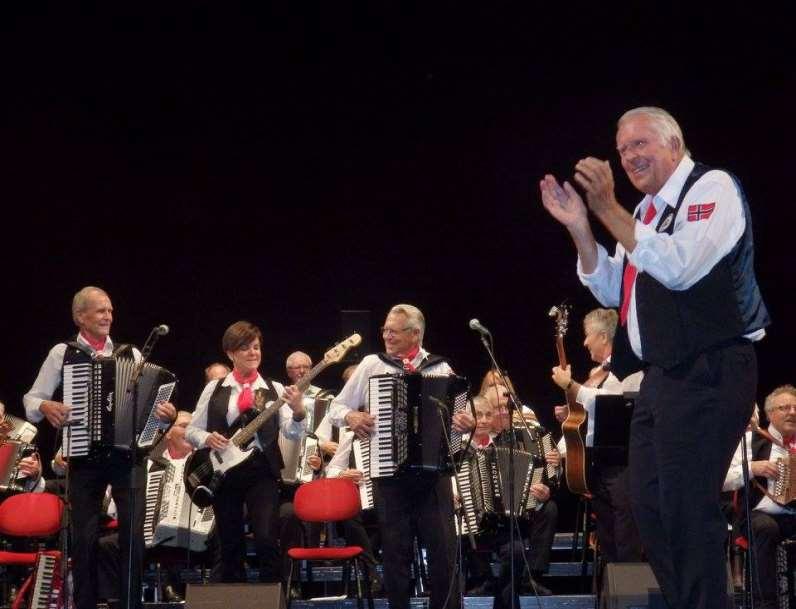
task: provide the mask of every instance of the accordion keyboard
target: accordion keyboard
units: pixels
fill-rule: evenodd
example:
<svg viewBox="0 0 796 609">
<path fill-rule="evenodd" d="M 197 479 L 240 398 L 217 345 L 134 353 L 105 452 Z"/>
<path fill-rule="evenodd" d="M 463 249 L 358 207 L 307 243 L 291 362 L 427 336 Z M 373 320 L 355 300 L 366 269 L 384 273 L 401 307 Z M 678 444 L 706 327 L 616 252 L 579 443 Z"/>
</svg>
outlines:
<svg viewBox="0 0 796 609">
<path fill-rule="evenodd" d="M 91 442 L 89 422 L 89 401 L 92 366 L 91 362 L 76 364 L 64 365 L 63 372 L 64 379 L 63 388 L 63 402 L 71 406 L 67 419 L 68 424 L 64 430 L 64 448 L 63 453 L 65 457 L 84 456 L 88 454 L 91 446 Z"/>
</svg>

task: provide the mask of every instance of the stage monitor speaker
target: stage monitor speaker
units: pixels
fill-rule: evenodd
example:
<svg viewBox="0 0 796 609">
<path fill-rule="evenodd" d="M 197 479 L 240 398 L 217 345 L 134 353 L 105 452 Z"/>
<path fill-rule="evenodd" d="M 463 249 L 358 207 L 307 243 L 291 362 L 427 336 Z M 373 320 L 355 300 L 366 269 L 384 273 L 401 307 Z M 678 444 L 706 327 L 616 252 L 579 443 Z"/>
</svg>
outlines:
<svg viewBox="0 0 796 609">
<path fill-rule="evenodd" d="M 285 601 L 283 592 L 280 584 L 270 583 L 266 584 L 230 583 L 195 584 L 188 583 L 186 589 L 186 609 L 240 609 L 285 609 Z"/>
<path fill-rule="evenodd" d="M 608 563 L 605 568 L 602 587 L 600 609 L 666 609 L 666 604 L 655 577 L 651 569 L 647 563 Z"/>
</svg>

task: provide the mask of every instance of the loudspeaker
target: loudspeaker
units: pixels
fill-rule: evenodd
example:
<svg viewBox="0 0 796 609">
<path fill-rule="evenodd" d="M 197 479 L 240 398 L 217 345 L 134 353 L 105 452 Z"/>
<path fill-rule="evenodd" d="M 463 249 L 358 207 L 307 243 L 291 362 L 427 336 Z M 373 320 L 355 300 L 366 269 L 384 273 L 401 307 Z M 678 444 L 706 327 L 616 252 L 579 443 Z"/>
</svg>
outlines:
<svg viewBox="0 0 796 609">
<path fill-rule="evenodd" d="M 605 567 L 602 586 L 600 609 L 666 609 L 666 604 L 655 577 L 651 569 L 647 563 L 608 563 Z"/>
<path fill-rule="evenodd" d="M 285 609 L 285 600 L 281 585 L 276 583 L 260 584 L 235 583 L 192 584 L 188 583 L 186 589 L 186 609 Z"/>
</svg>

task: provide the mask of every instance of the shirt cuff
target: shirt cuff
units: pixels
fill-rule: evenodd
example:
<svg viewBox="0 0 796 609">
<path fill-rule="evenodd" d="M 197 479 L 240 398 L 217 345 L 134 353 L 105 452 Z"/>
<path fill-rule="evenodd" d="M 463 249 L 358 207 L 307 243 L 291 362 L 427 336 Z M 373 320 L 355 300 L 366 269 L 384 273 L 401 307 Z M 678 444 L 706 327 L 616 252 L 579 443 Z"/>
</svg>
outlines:
<svg viewBox="0 0 796 609">
<path fill-rule="evenodd" d="M 655 255 L 653 251 L 648 247 L 646 247 L 646 242 L 658 235 L 652 225 L 646 225 L 640 222 L 635 221 L 634 235 L 636 242 L 636 246 L 632 252 L 628 254 L 629 260 L 637 269 L 641 273 L 644 269 L 645 263 L 653 262 L 650 257 Z"/>
</svg>

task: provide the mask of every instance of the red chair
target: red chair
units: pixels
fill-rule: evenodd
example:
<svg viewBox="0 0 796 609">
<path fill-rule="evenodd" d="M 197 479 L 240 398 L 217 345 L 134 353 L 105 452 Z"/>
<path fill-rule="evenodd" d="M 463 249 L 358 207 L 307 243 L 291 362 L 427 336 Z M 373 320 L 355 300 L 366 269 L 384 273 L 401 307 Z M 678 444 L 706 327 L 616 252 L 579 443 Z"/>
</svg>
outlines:
<svg viewBox="0 0 796 609">
<path fill-rule="evenodd" d="M 0 504 L 0 535 L 27 538 L 41 538 L 53 536 L 61 531 L 63 503 L 58 496 L 48 493 L 24 493 L 9 497 Z M 0 554 L 0 566 L 18 565 L 33 567 L 36 563 L 38 552 L 15 552 L 2 550 Z M 32 582 L 32 574 L 20 590 L 11 609 L 15 609 L 21 606 L 25 599 L 25 594 Z M 48 552 L 59 557 L 59 552 Z"/>
<path fill-rule="evenodd" d="M 358 488 L 351 480 L 340 478 L 322 478 L 301 485 L 294 496 L 294 511 L 297 518 L 305 522 L 321 523 L 347 520 L 357 515 L 361 508 Z M 362 593 L 363 583 L 360 577 L 360 567 L 364 573 L 364 585 L 369 609 L 374 607 L 370 586 L 370 575 L 366 564 L 359 560 L 363 552 L 363 548 L 359 546 L 345 546 L 343 547 L 296 547 L 288 549 L 288 556 L 292 559 L 287 585 L 289 591 L 294 568 L 298 561 L 344 561 L 343 578 L 346 596 L 348 592 L 349 569 L 353 566 L 357 589 L 357 608 L 362 609 Z"/>
</svg>

